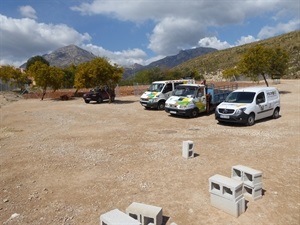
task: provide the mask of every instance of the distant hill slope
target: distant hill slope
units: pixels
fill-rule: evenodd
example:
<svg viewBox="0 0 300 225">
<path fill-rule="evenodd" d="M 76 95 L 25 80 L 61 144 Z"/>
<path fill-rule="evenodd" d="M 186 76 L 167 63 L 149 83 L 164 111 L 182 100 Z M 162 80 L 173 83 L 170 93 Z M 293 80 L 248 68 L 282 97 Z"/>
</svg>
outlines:
<svg viewBox="0 0 300 225">
<path fill-rule="evenodd" d="M 300 78 L 300 30 L 292 32 L 260 41 L 240 46 L 218 51 L 213 52 L 194 58 L 190 60 L 186 61 L 179 65 L 174 67 L 173 69 L 183 70 L 187 68 L 192 68 L 198 70 L 202 74 L 212 74 L 217 75 L 218 71 L 222 70 L 236 66 L 239 61 L 241 57 L 249 48 L 254 46 L 258 44 L 261 44 L 267 47 L 277 47 L 279 46 L 283 49 L 288 52 L 289 56 L 289 68 L 286 75 L 283 78 L 297 79 Z"/>
<path fill-rule="evenodd" d="M 169 69 L 170 69 L 184 62 L 199 56 L 204 55 L 208 53 L 217 51 L 217 49 L 204 47 L 197 47 L 199 48 L 195 48 L 186 50 L 182 50 L 177 54 L 172 56 L 168 56 L 162 59 L 153 62 L 148 65 L 144 66 L 137 64 L 136 63 L 133 67 L 127 68 L 125 68 L 124 77 L 124 78 L 128 78 L 132 76 L 135 73 L 142 70 L 146 70 L 154 68 Z"/>
</svg>

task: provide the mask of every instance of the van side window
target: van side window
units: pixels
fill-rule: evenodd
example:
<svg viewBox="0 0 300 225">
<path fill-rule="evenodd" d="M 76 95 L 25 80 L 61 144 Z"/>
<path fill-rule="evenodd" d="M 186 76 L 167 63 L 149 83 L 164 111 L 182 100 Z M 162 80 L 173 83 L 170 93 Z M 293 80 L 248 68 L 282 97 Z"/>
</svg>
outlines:
<svg viewBox="0 0 300 225">
<path fill-rule="evenodd" d="M 259 104 L 265 102 L 265 96 L 264 92 L 262 92 L 258 94 L 256 99 L 256 103 Z"/>
<path fill-rule="evenodd" d="M 198 91 L 198 97 L 200 97 L 204 96 L 204 89 L 202 86 Z"/>
<path fill-rule="evenodd" d="M 166 83 L 165 89 L 164 87 L 163 93 L 166 93 L 172 91 L 172 83 L 168 83 L 167 85 Z"/>
<path fill-rule="evenodd" d="M 174 91 L 176 89 L 178 85 L 183 84 L 183 82 L 179 82 L 181 83 L 174 83 Z"/>
</svg>

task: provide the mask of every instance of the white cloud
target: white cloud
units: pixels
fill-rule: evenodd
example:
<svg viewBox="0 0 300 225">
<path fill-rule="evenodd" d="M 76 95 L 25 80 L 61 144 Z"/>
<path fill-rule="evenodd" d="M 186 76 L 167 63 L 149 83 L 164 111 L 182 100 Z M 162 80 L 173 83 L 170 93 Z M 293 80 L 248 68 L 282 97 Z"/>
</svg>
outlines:
<svg viewBox="0 0 300 225">
<path fill-rule="evenodd" d="M 24 6 L 21 6 L 19 9 L 20 12 L 22 16 L 33 19 L 37 19 L 36 13 L 35 9 L 28 5 Z"/>
<path fill-rule="evenodd" d="M 171 17 L 173 18 L 166 18 L 156 25 L 150 38 L 150 42 L 148 47 L 155 52 L 161 55 L 168 55 L 177 54 L 180 50 L 190 48 L 196 44 L 198 39 L 197 37 L 202 35 L 202 29 L 197 21 L 193 21 L 189 19 L 181 18 L 177 18 Z"/>
<path fill-rule="evenodd" d="M 260 39 L 264 39 L 272 37 L 278 35 L 282 33 L 287 33 L 296 30 L 298 30 L 300 25 L 300 19 L 294 19 L 296 20 L 292 20 L 287 23 L 278 23 L 275 27 L 267 26 L 263 27 L 258 34 L 258 36 Z"/>
<path fill-rule="evenodd" d="M 202 47 L 209 47 L 214 48 L 220 50 L 232 47 L 234 46 L 232 46 L 228 43 L 226 41 L 222 42 L 215 37 L 205 37 L 207 38 L 200 39 L 198 43 L 199 46 Z"/>
<path fill-rule="evenodd" d="M 80 44 L 86 41 L 88 41 L 92 38 L 87 34 L 81 34 L 72 28 L 62 24 L 55 25 L 51 24 L 38 23 L 34 20 L 27 18 L 21 19 L 17 19 L 9 18 L 0 14 L 0 23 L 1 55 L 5 56 L 6 59 L 14 59 L 12 63 L 15 65 L 15 63 L 22 60 L 26 60 L 31 57 L 35 55 L 44 54 L 57 48 L 71 44 Z M 3 63 L 3 57 L 1 57 L 1 63 Z"/>
<path fill-rule="evenodd" d="M 299 11 L 299 4 L 298 0 L 286 0 L 288 1 L 276 0 L 269 1 L 261 0 L 243 0 L 223 1 L 169 0 L 160 1 L 140 0 L 127 0 L 125 4 L 120 4 L 120 0 L 95 0 L 90 3 L 84 3 L 80 5 L 72 7 L 72 10 L 78 11 L 84 15 L 92 15 L 101 14 L 121 20 L 126 20 L 138 23 L 149 20 L 155 21 L 156 25 L 149 36 L 149 43 L 148 47 L 157 54 L 166 55 L 171 55 L 178 52 L 182 48 L 186 48 L 197 45 L 198 40 L 212 35 L 207 34 L 207 28 L 213 32 L 220 27 L 229 26 L 233 24 L 243 24 L 247 18 L 254 18 L 258 16 L 263 16 L 268 14 L 273 15 L 277 14 L 277 18 L 287 15 L 287 12 L 291 12 L 290 17 L 299 17 L 298 9 Z M 247 37 L 248 33 L 245 33 L 243 37 L 237 42 L 241 44 L 251 40 Z M 262 31 L 259 38 L 266 35 L 262 33 L 271 32 L 269 27 Z M 220 48 L 230 44 L 213 42 Z"/>
<path fill-rule="evenodd" d="M 254 37 L 250 35 L 246 36 L 247 37 L 243 36 L 236 42 L 236 46 L 247 44 L 254 42 L 259 41 L 259 39 L 257 39 Z"/>
<path fill-rule="evenodd" d="M 86 44 L 88 45 L 82 45 L 81 47 L 91 52 L 95 55 L 101 57 L 106 57 L 111 63 L 115 63 L 119 65 L 131 65 L 137 63 L 143 65 L 145 60 L 147 56 L 145 52 L 139 49 L 133 49 L 121 51 L 114 52 L 106 50 L 104 48 L 90 44 Z"/>
</svg>

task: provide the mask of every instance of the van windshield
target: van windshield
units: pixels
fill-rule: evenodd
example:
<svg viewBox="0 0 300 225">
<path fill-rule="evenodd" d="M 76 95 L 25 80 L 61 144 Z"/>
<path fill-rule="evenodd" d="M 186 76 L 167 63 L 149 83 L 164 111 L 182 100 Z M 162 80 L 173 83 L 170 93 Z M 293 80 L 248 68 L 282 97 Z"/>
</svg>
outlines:
<svg viewBox="0 0 300 225">
<path fill-rule="evenodd" d="M 229 94 L 226 99 L 225 102 L 236 103 L 252 103 L 254 99 L 255 93 L 256 92 L 233 92 Z"/>
<path fill-rule="evenodd" d="M 164 84 L 162 83 L 152 83 L 148 89 L 148 91 L 155 92 L 161 92 L 164 86 Z"/>
<path fill-rule="evenodd" d="M 174 95 L 175 96 L 179 96 L 194 97 L 196 93 L 197 89 L 197 87 L 185 86 L 178 86 L 174 92 L 173 96 Z"/>
</svg>

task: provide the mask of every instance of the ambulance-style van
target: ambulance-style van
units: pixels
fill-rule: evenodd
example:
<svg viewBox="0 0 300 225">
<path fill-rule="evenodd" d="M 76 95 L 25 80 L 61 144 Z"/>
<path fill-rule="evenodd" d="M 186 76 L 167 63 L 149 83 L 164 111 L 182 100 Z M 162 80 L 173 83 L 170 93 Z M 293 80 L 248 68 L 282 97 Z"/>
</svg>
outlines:
<svg viewBox="0 0 300 225">
<path fill-rule="evenodd" d="M 215 111 L 215 119 L 221 122 L 228 122 L 239 123 L 244 124 L 250 126 L 254 125 L 255 121 L 269 117 L 276 119 L 279 117 L 280 107 L 280 98 L 278 89 L 274 87 L 246 87 L 248 88 L 239 89 L 234 91 L 230 94 L 227 97 L 222 103 L 218 105 Z"/>
<path fill-rule="evenodd" d="M 194 84 L 196 80 L 192 79 L 181 79 L 179 80 L 174 80 L 156 81 L 152 83 L 146 92 L 144 92 L 140 98 L 140 104 L 146 108 L 147 109 L 153 108 L 161 110 L 164 110 L 165 105 L 165 101 L 171 96 L 173 91 L 175 90 L 178 85 L 183 84 Z"/>
</svg>

